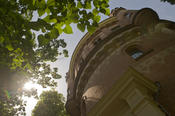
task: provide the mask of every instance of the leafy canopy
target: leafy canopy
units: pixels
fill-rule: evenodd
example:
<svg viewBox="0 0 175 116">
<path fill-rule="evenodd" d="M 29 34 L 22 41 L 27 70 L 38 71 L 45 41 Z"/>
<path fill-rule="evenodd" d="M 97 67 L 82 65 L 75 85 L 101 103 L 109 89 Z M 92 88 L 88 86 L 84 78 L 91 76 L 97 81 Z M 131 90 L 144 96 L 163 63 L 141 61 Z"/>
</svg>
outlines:
<svg viewBox="0 0 175 116">
<path fill-rule="evenodd" d="M 108 4 L 108 0 L 76 0 L 78 1 L 72 0 L 18 0 L 0 0 L 0 36 L 0 68 L 8 67 L 12 71 L 19 72 L 21 71 L 26 73 L 28 77 L 37 79 L 39 84 L 41 84 L 44 86 L 54 86 L 55 82 L 51 82 L 51 78 L 57 79 L 61 77 L 57 73 L 57 69 L 51 70 L 49 65 L 45 64 L 48 60 L 53 62 L 57 60 L 57 56 L 63 53 L 66 57 L 68 52 L 64 48 L 63 52 L 59 52 L 58 49 L 60 47 L 65 48 L 66 44 L 63 39 L 58 39 L 59 35 L 63 33 L 71 34 L 73 31 L 70 25 L 72 23 L 76 23 L 78 28 L 83 31 L 87 28 L 89 32 L 93 32 L 98 23 L 100 19 L 99 13 L 109 14 Z M 36 20 L 32 20 L 36 13 L 40 16 Z M 33 32 L 38 32 L 42 34 L 37 35 Z M 94 5 L 92 10 L 88 10 L 92 8 L 92 4 Z M 51 77 L 47 76 L 51 74 Z"/>
<path fill-rule="evenodd" d="M 32 116 L 68 116 L 65 109 L 64 102 L 65 102 L 64 98 L 62 94 L 58 94 L 57 91 L 51 90 L 52 91 L 47 91 L 43 92 L 40 96 L 40 98 L 32 112 Z"/>
</svg>

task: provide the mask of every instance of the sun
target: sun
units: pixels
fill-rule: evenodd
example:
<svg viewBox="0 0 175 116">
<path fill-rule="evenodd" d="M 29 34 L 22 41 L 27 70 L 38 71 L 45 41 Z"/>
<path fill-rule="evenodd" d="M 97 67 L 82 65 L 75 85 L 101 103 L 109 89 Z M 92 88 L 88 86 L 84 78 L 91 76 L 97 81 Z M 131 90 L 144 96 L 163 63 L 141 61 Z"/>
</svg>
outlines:
<svg viewBox="0 0 175 116">
<path fill-rule="evenodd" d="M 35 89 L 37 90 L 39 96 L 43 91 L 47 90 L 50 90 L 49 86 L 48 88 L 44 88 L 40 85 L 36 83 L 31 82 L 33 81 L 28 81 L 30 82 L 25 83 L 23 87 L 24 90 L 28 90 Z"/>
<path fill-rule="evenodd" d="M 30 91 L 32 89 L 36 89 L 38 94 L 38 97 L 43 91 L 50 90 L 49 86 L 48 88 L 44 88 L 40 85 L 36 83 L 34 83 L 31 81 L 28 82 L 26 82 L 23 87 L 24 90 L 26 90 Z M 31 114 L 32 110 L 35 106 L 37 103 L 37 99 L 36 99 L 33 97 L 31 97 L 23 96 L 23 100 L 28 102 L 27 103 L 26 110 L 28 111 L 25 111 L 29 113 L 27 114 Z"/>
<path fill-rule="evenodd" d="M 31 82 L 28 82 L 24 84 L 24 89 L 29 90 L 33 89 L 32 88 L 36 89 L 40 86 L 39 85 Z"/>
</svg>

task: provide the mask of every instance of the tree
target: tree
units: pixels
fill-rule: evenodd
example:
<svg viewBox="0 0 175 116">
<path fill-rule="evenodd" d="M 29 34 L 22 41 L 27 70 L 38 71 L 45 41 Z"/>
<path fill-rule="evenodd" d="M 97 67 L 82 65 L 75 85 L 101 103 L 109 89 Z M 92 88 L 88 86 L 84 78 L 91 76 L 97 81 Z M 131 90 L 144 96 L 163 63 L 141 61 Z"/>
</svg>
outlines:
<svg viewBox="0 0 175 116">
<path fill-rule="evenodd" d="M 61 52 L 57 51 L 59 47 L 65 48 L 66 44 L 63 39 L 58 39 L 59 35 L 64 32 L 65 33 L 70 34 L 73 32 L 70 23 L 76 23 L 78 28 L 83 31 L 87 28 L 89 32 L 92 32 L 95 28 L 100 20 L 100 16 L 97 14 L 102 13 L 109 14 L 108 4 L 108 0 L 78 0 L 77 1 L 71 0 L 47 0 L 47 2 L 44 0 L 0 0 L 0 36 L 0 54 L 1 52 L 0 61 L 0 65 L 1 71 L 5 67 L 8 68 L 4 70 L 10 70 L 11 73 L 16 72 L 21 73 L 25 72 L 30 79 L 37 79 L 39 84 L 41 84 L 43 87 L 48 86 L 53 86 L 57 84 L 50 80 L 52 78 L 57 79 L 61 77 L 57 73 L 56 67 L 52 72 L 49 65 L 45 63 L 49 60 L 53 62 L 57 60 L 57 56 L 63 53 L 66 57 L 68 52 L 65 49 Z M 39 15 L 39 18 L 36 20 L 32 20 L 34 13 Z M 92 1 L 93 1 L 94 7 L 93 11 L 89 11 L 88 9 L 91 9 L 91 5 Z M 40 31 L 41 33 L 36 37 L 35 31 Z"/>
<path fill-rule="evenodd" d="M 59 35 L 63 33 L 69 34 L 74 33 L 70 25 L 73 23 L 77 24 L 77 28 L 84 32 L 86 28 L 91 34 L 98 25 L 100 18 L 99 13 L 109 14 L 108 4 L 108 0 L 0 0 L 0 64 L 0 93 L 4 93 L 5 90 L 8 93 L 10 97 L 6 98 L 7 103 L 4 100 L 5 94 L 0 95 L 0 108 L 5 108 L 5 106 L 11 106 L 11 104 L 16 104 L 14 109 L 12 108 L 9 112 L 13 112 L 13 116 L 19 114 L 16 112 L 21 111 L 20 104 L 15 103 L 13 99 L 19 98 L 20 95 L 24 95 L 26 93 L 21 89 L 25 82 L 30 80 L 42 85 L 44 87 L 50 86 L 55 87 L 56 85 L 55 79 L 62 78 L 58 73 L 58 68 L 51 69 L 47 62 L 49 61 L 53 62 L 57 60 L 57 56 L 62 54 L 67 57 L 69 52 L 65 49 L 66 45 L 63 39 L 59 39 Z M 34 14 L 38 14 L 38 18 L 35 19 Z M 63 48 L 63 51 L 58 51 L 59 47 Z M 38 35 L 34 32 L 39 32 L 40 34 Z M 33 91 L 32 94 L 37 92 Z"/>
<path fill-rule="evenodd" d="M 46 91 L 41 94 L 39 100 L 36 105 L 32 112 L 32 116 L 68 116 L 65 109 L 64 102 L 65 102 L 64 98 L 62 94 L 58 94 L 57 91 L 52 90 L 50 91 Z"/>
<path fill-rule="evenodd" d="M 173 5 L 175 4 L 175 0 L 162 0 L 160 1 L 167 2 L 168 2 Z"/>
</svg>

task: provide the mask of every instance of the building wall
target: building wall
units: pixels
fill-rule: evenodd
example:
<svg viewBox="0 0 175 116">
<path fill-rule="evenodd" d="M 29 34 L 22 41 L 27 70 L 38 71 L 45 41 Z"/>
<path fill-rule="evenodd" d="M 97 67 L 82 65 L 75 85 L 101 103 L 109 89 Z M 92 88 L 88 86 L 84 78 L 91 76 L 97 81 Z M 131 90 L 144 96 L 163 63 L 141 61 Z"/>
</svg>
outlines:
<svg viewBox="0 0 175 116">
<path fill-rule="evenodd" d="M 116 81 L 119 80 L 129 67 L 132 67 L 136 70 L 141 73 L 146 77 L 150 79 L 154 82 L 158 81 L 161 85 L 161 90 L 157 99 L 160 104 L 162 104 L 165 109 L 173 115 L 175 115 L 175 102 L 173 98 L 175 98 L 174 92 L 175 88 L 172 84 L 175 84 L 174 74 L 175 70 L 175 23 L 170 21 L 162 20 L 159 19 L 157 14 L 153 10 L 146 8 L 139 10 L 127 10 L 123 8 L 119 8 L 114 10 L 111 14 L 112 17 L 102 22 L 97 30 L 91 36 L 87 33 L 79 43 L 74 53 L 71 61 L 70 68 L 67 78 L 68 88 L 68 99 L 66 104 L 66 108 L 71 115 L 72 116 L 83 116 L 87 113 L 91 111 L 94 106 L 111 88 Z M 138 58 L 134 58 L 130 53 L 134 47 L 141 51 L 142 55 Z"/>
<path fill-rule="evenodd" d="M 143 74 L 148 78 L 155 82 L 157 81 L 160 82 L 161 86 L 162 86 L 161 91 L 159 98 L 160 103 L 161 103 L 170 111 L 174 112 L 175 110 L 173 107 L 175 103 L 174 99 L 175 95 L 173 91 L 175 90 L 174 83 L 175 85 L 175 78 L 174 80 L 175 74 L 174 75 L 175 69 L 175 61 L 174 63 L 175 55 L 175 36 L 169 35 L 165 33 L 155 33 L 155 34 L 145 37 L 141 37 L 136 39 L 132 41 L 129 41 L 123 45 L 109 56 L 96 68 L 94 72 L 91 76 L 84 90 L 84 92 L 83 96 L 87 96 L 87 111 L 89 111 L 98 100 L 105 95 L 116 81 L 127 71 L 128 67 L 133 67 L 139 72 Z M 147 50 L 151 50 L 151 52 L 147 54 L 138 60 L 137 61 L 135 60 L 125 52 L 125 49 L 130 46 L 134 45 L 138 45 Z"/>
</svg>

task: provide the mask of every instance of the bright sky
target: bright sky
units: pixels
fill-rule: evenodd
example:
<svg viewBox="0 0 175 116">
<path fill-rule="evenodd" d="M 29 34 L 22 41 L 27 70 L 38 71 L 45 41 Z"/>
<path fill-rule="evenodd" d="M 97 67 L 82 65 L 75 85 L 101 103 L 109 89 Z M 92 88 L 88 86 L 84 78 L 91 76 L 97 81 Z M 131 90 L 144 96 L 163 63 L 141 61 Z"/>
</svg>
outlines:
<svg viewBox="0 0 175 116">
<path fill-rule="evenodd" d="M 161 0 L 110 0 L 110 8 L 111 10 L 115 8 L 116 7 L 123 7 L 127 9 L 136 9 L 136 10 L 147 7 L 151 8 L 156 11 L 161 19 L 172 20 L 170 21 L 175 21 L 175 5 L 171 5 L 168 3 L 164 3 L 159 1 Z M 57 62 L 51 63 L 52 68 L 53 67 L 58 67 L 59 72 L 62 76 L 62 78 L 58 81 L 58 85 L 57 89 L 59 93 L 62 93 L 66 98 L 67 94 L 67 86 L 65 80 L 65 76 L 66 72 L 68 72 L 69 65 L 71 57 L 72 54 L 76 46 L 85 33 L 80 32 L 77 28 L 76 25 L 72 25 L 72 26 L 74 33 L 70 35 L 64 34 L 60 36 L 61 39 L 65 39 L 65 40 L 67 43 L 67 48 L 69 52 L 69 58 L 58 58 Z M 28 101 L 26 111 L 27 109 L 27 116 L 31 116 L 31 112 L 35 105 L 37 101 L 33 98 L 29 98 Z M 102 20 L 106 19 L 108 17 L 106 16 L 102 16 Z"/>
</svg>

